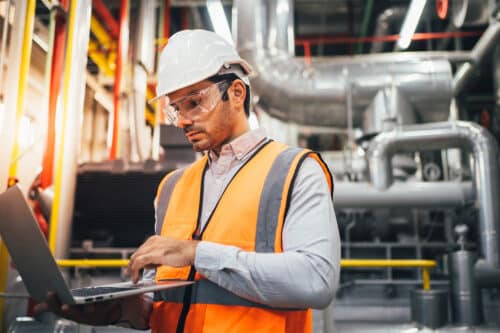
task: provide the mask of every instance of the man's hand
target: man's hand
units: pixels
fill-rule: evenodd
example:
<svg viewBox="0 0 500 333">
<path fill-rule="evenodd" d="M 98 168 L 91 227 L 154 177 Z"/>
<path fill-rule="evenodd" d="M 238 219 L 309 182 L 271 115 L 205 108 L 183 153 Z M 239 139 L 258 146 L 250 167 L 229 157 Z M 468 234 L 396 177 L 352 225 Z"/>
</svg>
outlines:
<svg viewBox="0 0 500 333">
<path fill-rule="evenodd" d="M 151 269 L 161 265 L 177 267 L 189 266 L 194 264 L 196 248 L 198 241 L 186 240 L 179 240 L 169 237 L 155 236 L 151 236 L 144 244 L 140 246 L 136 252 L 131 257 L 128 268 L 128 272 L 131 274 L 132 280 L 135 284 L 139 279 L 140 274 L 140 269 L 144 268 Z"/>
<path fill-rule="evenodd" d="M 115 300 L 82 305 L 75 305 L 61 304 L 55 293 L 49 293 L 45 302 L 36 305 L 34 311 L 37 313 L 49 311 L 67 319 L 80 323 L 94 326 L 109 325 L 115 324 L 138 329 L 145 329 L 149 328 L 149 319 L 152 309 L 152 300 L 146 296 L 142 295 L 136 295 Z"/>
<path fill-rule="evenodd" d="M 121 310 L 119 302 L 121 300 L 116 300 L 89 304 L 85 305 L 75 305 L 61 304 L 61 303 L 55 293 L 49 293 L 45 302 L 37 304 L 34 309 L 35 313 L 49 311 L 67 319 L 80 323 L 94 326 L 101 325 L 108 325 L 118 321 L 121 316 Z"/>
</svg>

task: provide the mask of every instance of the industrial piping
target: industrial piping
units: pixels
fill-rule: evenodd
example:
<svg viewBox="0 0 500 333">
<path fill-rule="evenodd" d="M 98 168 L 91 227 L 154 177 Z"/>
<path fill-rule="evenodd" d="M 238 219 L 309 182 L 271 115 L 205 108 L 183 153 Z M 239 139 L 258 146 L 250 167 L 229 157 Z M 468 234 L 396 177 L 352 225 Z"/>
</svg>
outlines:
<svg viewBox="0 0 500 333">
<path fill-rule="evenodd" d="M 458 96 L 466 87 L 472 76 L 476 68 L 481 64 L 485 57 L 497 43 L 496 43 L 500 38 L 500 22 L 493 22 L 488 27 L 469 54 L 471 60 L 461 65 L 457 70 L 452 83 L 454 96 Z"/>
<path fill-rule="evenodd" d="M 379 190 L 369 183 L 359 182 L 335 182 L 334 201 L 336 209 L 353 208 L 370 208 L 423 207 L 427 208 L 434 207 L 460 207 L 465 205 L 474 201 L 475 197 L 474 189 L 471 182 L 403 182 L 394 184 L 386 190 Z"/>
<path fill-rule="evenodd" d="M 404 93 L 423 122 L 443 121 L 447 119 L 449 106 L 451 99 L 451 67 L 448 60 L 416 55 L 364 56 L 340 59 L 323 59 L 308 66 L 302 61 L 291 56 L 288 44 L 290 29 L 279 29 L 288 25 L 282 23 L 270 25 L 276 28 L 269 34 L 269 9 L 275 2 L 259 0 L 253 1 L 235 0 L 237 43 L 240 54 L 253 66 L 257 74 L 252 80 L 252 86 L 260 104 L 273 116 L 302 124 L 344 127 L 348 124 L 347 97 L 351 93 L 353 112 L 353 125 L 358 126 L 362 121 L 362 114 L 379 90 L 393 86 Z M 288 0 L 286 5 L 280 0 L 280 11 L 293 11 L 293 1 Z M 272 40 L 276 41 L 273 48 Z"/>
<path fill-rule="evenodd" d="M 477 193 L 477 205 L 479 212 L 481 247 L 482 253 L 488 264 L 494 267 L 499 267 L 500 247 L 498 234 L 500 219 L 500 207 L 496 201 L 500 194 L 500 187 L 498 161 L 498 147 L 495 139 L 486 129 L 472 122 L 457 121 L 428 124 L 405 126 L 389 132 L 382 133 L 373 139 L 367 152 L 367 157 L 370 171 L 371 181 L 375 187 L 382 190 L 390 187 L 393 181 L 391 163 L 392 155 L 399 153 L 452 148 L 466 148 L 472 153 L 475 162 L 474 173 L 474 180 Z"/>
</svg>

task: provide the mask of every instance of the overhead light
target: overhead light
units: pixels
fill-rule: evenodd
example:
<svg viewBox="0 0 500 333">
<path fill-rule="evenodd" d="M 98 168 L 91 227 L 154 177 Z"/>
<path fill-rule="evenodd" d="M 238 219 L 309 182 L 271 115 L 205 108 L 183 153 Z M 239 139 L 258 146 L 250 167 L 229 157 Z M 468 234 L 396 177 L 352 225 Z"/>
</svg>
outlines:
<svg viewBox="0 0 500 333">
<path fill-rule="evenodd" d="M 221 0 L 207 0 L 206 3 L 207 8 L 214 31 L 219 35 L 225 39 L 232 45 L 234 44 L 229 26 L 229 24 L 224 11 Z"/>
<path fill-rule="evenodd" d="M 425 0 L 412 0 L 409 7 L 405 17 L 397 44 L 399 49 L 406 49 L 409 47 L 412 38 L 414 34 L 419 21 L 422 14 L 427 1 Z"/>
</svg>

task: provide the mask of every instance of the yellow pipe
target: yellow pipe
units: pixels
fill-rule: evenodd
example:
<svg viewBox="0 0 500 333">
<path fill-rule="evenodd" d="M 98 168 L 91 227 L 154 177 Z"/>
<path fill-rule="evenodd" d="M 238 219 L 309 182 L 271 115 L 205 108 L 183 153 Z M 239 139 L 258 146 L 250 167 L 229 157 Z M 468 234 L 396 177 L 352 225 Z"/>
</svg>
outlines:
<svg viewBox="0 0 500 333">
<path fill-rule="evenodd" d="M 31 55 L 32 37 L 34 22 L 36 0 L 29 0 L 27 4 L 23 35 L 21 60 L 19 72 L 18 87 L 18 92 L 16 105 L 15 139 L 11 159 L 12 163 L 9 168 L 9 178 L 17 176 L 17 172 L 18 162 L 17 164 L 19 150 L 18 141 L 20 123 L 24 112 L 24 103 L 25 93 L 30 65 Z M 0 244 L 0 292 L 2 292 L 6 289 L 8 268 L 9 263 L 7 249 L 2 241 Z M 0 297 L 0 330 L 3 325 L 4 299 Z"/>
<path fill-rule="evenodd" d="M 102 45 L 107 49 L 111 49 L 113 42 L 107 31 L 102 25 L 97 18 L 93 15 L 92 14 L 90 25 L 90 29 L 92 33 L 93 33 L 100 43 Z"/>
<path fill-rule="evenodd" d="M 357 268 L 366 267 L 411 267 L 422 268 L 423 290 L 430 290 L 430 268 L 436 267 L 436 261 L 432 260 L 376 260 L 354 259 L 345 259 L 341 261 L 341 267 L 346 268 L 359 267 Z M 129 260 L 125 259 L 68 259 L 66 260 L 57 260 L 57 264 L 62 267 L 127 267 Z"/>
<path fill-rule="evenodd" d="M 156 115 L 157 106 L 157 102 L 156 101 L 150 104 L 154 109 L 156 111 L 151 111 L 150 109 L 146 107 L 145 110 L 145 115 L 146 121 L 154 127 L 158 121 Z M 146 93 L 146 101 L 148 101 L 155 97 L 155 93 L 148 85 Z"/>
<path fill-rule="evenodd" d="M 127 267 L 129 260 L 123 259 L 60 259 L 62 260 L 57 260 L 57 264 L 62 267 Z"/>
<path fill-rule="evenodd" d="M 376 260 L 354 259 L 343 259 L 340 266 L 344 268 L 349 267 L 420 267 L 429 273 L 429 268 L 432 268 L 436 266 L 436 262 L 433 260 Z M 116 266 L 124 266 L 128 265 L 128 259 L 66 259 L 64 260 L 57 260 L 58 264 L 65 267 L 73 266 L 76 267 L 81 265 L 86 266 L 98 265 L 103 267 L 107 265 Z"/>
<path fill-rule="evenodd" d="M 341 260 L 341 267 L 426 267 L 431 268 L 436 266 L 436 262 L 433 260 L 380 260 L 351 259 L 350 259 Z"/>
<path fill-rule="evenodd" d="M 99 42 L 98 44 L 92 41 L 89 41 L 89 46 L 88 53 L 90 57 L 104 74 L 111 77 L 114 76 L 115 65 L 116 59 L 116 44 L 103 26 L 95 16 L 91 16 L 91 22 L 90 27 L 91 31 L 95 36 Z M 104 49 L 109 51 L 106 56 L 100 51 L 99 43 L 100 45 L 102 45 Z"/>
<path fill-rule="evenodd" d="M 423 289 L 426 290 L 430 290 L 430 275 L 429 268 L 427 267 L 423 268 L 422 267 L 422 271 Z"/>
<path fill-rule="evenodd" d="M 415 267 L 422 268 L 422 272 L 423 290 L 430 290 L 430 274 L 429 269 L 435 267 L 436 267 L 436 261 L 432 260 L 375 260 L 353 259 L 345 259 L 341 261 L 341 267 L 345 268 L 352 267 Z"/>
<path fill-rule="evenodd" d="M 28 74 L 29 72 L 31 56 L 32 36 L 34 22 L 35 8 L 36 0 L 29 0 L 27 6 L 22 48 L 23 52 L 22 52 L 19 75 L 18 86 L 18 91 L 16 107 L 15 141 L 11 157 L 12 163 L 9 170 L 9 176 L 14 178 L 17 174 L 17 168 L 18 164 L 17 161 L 19 150 L 18 142 L 17 138 L 19 134 L 19 129 L 24 110 L 24 100 Z"/>
<path fill-rule="evenodd" d="M 65 133 L 65 129 L 67 124 L 67 115 L 70 110 L 68 110 L 69 90 L 68 89 L 72 73 L 71 72 L 71 61 L 73 58 L 73 42 L 75 26 L 76 12 L 76 1 L 71 1 L 69 9 L 69 15 L 67 35 L 64 73 L 62 106 L 62 117 L 60 133 Z M 56 170 L 55 168 L 54 195 L 53 204 L 51 212 L 49 236 L 49 246 L 54 256 L 56 252 L 56 243 L 59 218 L 59 214 L 61 202 L 60 201 L 62 186 L 63 159 L 65 144 L 64 135 L 61 135 L 57 160 Z"/>
<path fill-rule="evenodd" d="M 106 76 L 113 77 L 114 75 L 114 68 L 110 66 L 110 63 L 108 58 L 104 56 L 102 52 L 99 51 L 98 45 L 97 43 L 93 41 L 89 41 L 89 49 L 88 54 L 91 59 Z"/>
</svg>

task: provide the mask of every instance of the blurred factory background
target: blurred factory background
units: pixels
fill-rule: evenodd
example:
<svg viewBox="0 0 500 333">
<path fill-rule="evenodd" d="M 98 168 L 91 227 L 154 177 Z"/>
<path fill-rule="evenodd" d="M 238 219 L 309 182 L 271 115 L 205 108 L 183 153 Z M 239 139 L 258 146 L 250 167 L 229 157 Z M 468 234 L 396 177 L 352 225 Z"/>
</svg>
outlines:
<svg viewBox="0 0 500 333">
<path fill-rule="evenodd" d="M 252 80 L 252 123 L 265 128 L 271 138 L 320 151 L 335 177 L 334 203 L 342 239 L 342 274 L 334 306 L 314 313 L 314 332 L 414 332 L 434 329 L 438 332 L 500 332 L 500 177 L 498 147 L 500 132 L 500 1 L 489 0 L 178 0 L 138 1 L 134 0 L 0 0 L 0 191 L 19 182 L 29 196 L 56 259 L 72 259 L 60 264 L 72 287 L 126 279 L 120 265 L 154 230 L 153 199 L 158 182 L 167 172 L 196 160 L 197 156 L 179 129 L 169 125 L 147 100 L 155 95 L 157 55 L 173 33 L 185 28 L 201 28 L 215 31 L 236 44 L 240 54 L 257 70 Z M 117 332 L 124 329 L 86 327 L 55 318 L 34 321 L 26 292 L 2 245 L 0 252 L 0 320 L 2 332 L 46 332 Z M 79 259 L 98 260 L 92 266 Z"/>
</svg>

